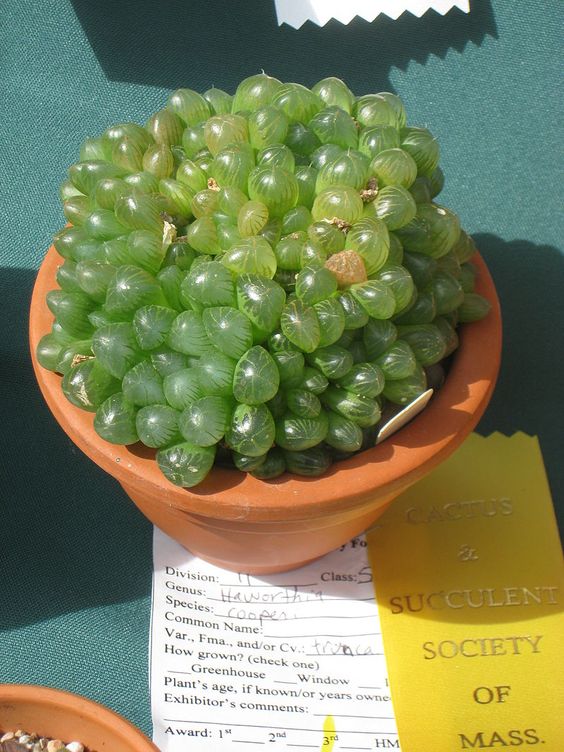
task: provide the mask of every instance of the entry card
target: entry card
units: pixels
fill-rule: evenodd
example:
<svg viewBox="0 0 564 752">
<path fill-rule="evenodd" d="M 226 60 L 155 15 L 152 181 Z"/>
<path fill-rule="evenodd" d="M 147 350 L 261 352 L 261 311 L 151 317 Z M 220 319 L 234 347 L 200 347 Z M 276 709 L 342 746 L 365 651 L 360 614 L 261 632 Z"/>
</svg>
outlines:
<svg viewBox="0 0 564 752">
<path fill-rule="evenodd" d="M 301 27 L 308 20 L 319 26 L 324 26 L 330 19 L 335 19 L 344 24 L 348 24 L 357 16 L 369 22 L 374 21 L 379 15 L 383 14 L 395 20 L 407 11 L 419 17 L 431 9 L 443 15 L 455 6 L 466 13 L 470 12 L 470 0 L 275 0 L 276 11 L 279 25 L 285 23 L 297 29 Z"/>
<path fill-rule="evenodd" d="M 518 432 L 510 438 L 496 433 L 486 438 L 473 434 L 446 463 L 399 498 L 368 537 L 395 713 L 403 752 L 509 749 L 517 748 L 553 752 L 564 751 L 564 723 L 561 716 L 564 697 L 564 638 L 562 553 L 538 440 Z"/>
<path fill-rule="evenodd" d="M 155 742 L 163 752 L 214 752 L 263 745 L 272 750 L 363 750 L 400 749 L 404 752 L 448 752 L 519 747 L 547 752 L 564 750 L 564 731 L 560 711 L 563 686 L 562 554 L 538 441 L 519 433 L 510 438 L 496 434 L 485 439 L 473 434 L 453 456 L 396 501 L 370 532 L 306 567 L 288 573 L 260 577 L 230 573 L 197 559 L 155 529 L 151 662 L 151 692 Z"/>
<path fill-rule="evenodd" d="M 213 752 L 244 749 L 263 744 L 271 750 L 372 750 L 382 745 L 399 748 L 389 689 L 380 627 L 365 538 L 355 539 L 316 562 L 292 572 L 259 577 L 229 572 L 195 558 L 155 528 L 151 661 L 151 688 L 154 740 L 162 752 Z"/>
</svg>

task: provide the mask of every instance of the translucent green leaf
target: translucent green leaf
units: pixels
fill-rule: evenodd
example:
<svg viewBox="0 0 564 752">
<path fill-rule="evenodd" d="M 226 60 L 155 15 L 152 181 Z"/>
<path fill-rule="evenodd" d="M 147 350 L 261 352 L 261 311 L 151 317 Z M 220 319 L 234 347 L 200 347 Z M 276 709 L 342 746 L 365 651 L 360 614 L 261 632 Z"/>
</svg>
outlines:
<svg viewBox="0 0 564 752">
<path fill-rule="evenodd" d="M 202 315 L 202 321 L 209 341 L 222 353 L 232 358 L 238 359 L 253 345 L 253 336 L 251 322 L 246 316 L 235 308 L 224 306 L 205 308 Z"/>
<path fill-rule="evenodd" d="M 314 308 L 320 325 L 320 337 L 319 346 L 324 347 L 336 343 L 342 335 L 346 322 L 345 314 L 342 306 L 337 298 L 331 297 L 314 304 Z"/>
<path fill-rule="evenodd" d="M 274 441 L 275 431 L 274 421 L 270 412 L 264 404 L 255 406 L 240 404 L 234 410 L 231 423 L 226 432 L 226 441 L 231 448 L 240 453 L 252 456 L 259 456 L 265 454 L 271 447 Z"/>
<path fill-rule="evenodd" d="M 396 314 L 405 309 L 413 300 L 416 291 L 414 283 L 409 271 L 402 266 L 396 265 L 389 265 L 375 274 L 375 279 L 385 285 L 393 295 L 395 302 L 395 306 L 394 313 Z"/>
<path fill-rule="evenodd" d="M 61 326 L 73 337 L 82 338 L 89 336 L 92 331 L 92 326 L 87 315 L 94 309 L 95 303 L 86 295 L 79 292 L 65 292 L 61 290 L 51 290 L 46 297 L 46 302 L 49 309 L 57 319 Z"/>
<path fill-rule="evenodd" d="M 417 176 L 417 166 L 414 160 L 407 152 L 400 148 L 395 148 L 382 151 L 375 156 L 370 164 L 370 173 L 377 178 L 378 186 L 388 186 L 390 185 L 401 186 L 408 189 L 412 186 Z"/>
<path fill-rule="evenodd" d="M 116 272 L 116 268 L 112 265 L 95 259 L 89 259 L 78 262 L 75 269 L 75 278 L 80 290 L 85 293 L 96 302 L 101 303 L 105 300 L 107 289 Z M 68 260 L 65 265 L 69 263 Z"/>
<path fill-rule="evenodd" d="M 57 370 L 57 363 L 63 346 L 52 333 L 50 333 L 43 336 L 39 342 L 36 351 L 36 356 L 38 361 L 42 367 L 54 372 Z"/>
<path fill-rule="evenodd" d="M 110 396 L 98 407 L 94 420 L 94 427 L 99 436 L 109 443 L 127 445 L 135 443 L 139 440 L 136 428 L 136 411 L 134 406 L 126 401 L 122 393 L 118 392 Z"/>
<path fill-rule="evenodd" d="M 76 406 L 88 411 L 93 412 L 111 395 L 120 391 L 119 381 L 113 377 L 98 364 L 95 358 L 89 358 L 78 363 L 70 368 L 65 375 L 62 382 L 62 390 L 68 400 Z"/>
<path fill-rule="evenodd" d="M 185 88 L 174 90 L 170 95 L 167 104 L 167 108 L 177 115 L 188 125 L 195 125 L 205 120 L 210 117 L 211 111 L 208 102 L 198 93 L 192 90 Z"/>
<path fill-rule="evenodd" d="M 124 314 L 132 314 L 140 307 L 153 303 L 159 304 L 165 302 L 163 294 L 157 280 L 147 272 L 140 268 L 132 265 L 123 265 L 118 268 L 113 278 L 108 286 L 106 294 L 105 307 L 109 313 Z"/>
<path fill-rule="evenodd" d="M 364 206 L 362 200 L 358 192 L 351 188 L 343 186 L 334 186 L 325 189 L 318 194 L 313 204 L 312 213 L 314 220 L 327 220 L 331 221 L 334 218 L 352 224 L 362 217 Z"/>
<path fill-rule="evenodd" d="M 218 443 L 223 437 L 231 416 L 231 408 L 229 403 L 226 399 L 216 396 L 206 396 L 189 404 L 181 414 L 179 420 L 179 427 L 183 436 L 188 442 L 203 447 L 212 446 Z"/>
<path fill-rule="evenodd" d="M 181 353 L 194 356 L 199 356 L 209 351 L 212 347 L 212 343 L 208 337 L 202 319 L 201 315 L 193 311 L 184 311 L 176 317 L 172 324 L 167 338 L 167 342 L 169 346 Z"/>
<path fill-rule="evenodd" d="M 398 185 L 389 185 L 379 190 L 375 200 L 367 205 L 364 210 L 364 215 L 384 221 L 389 230 L 393 231 L 408 225 L 413 219 L 417 212 L 417 206 L 412 196 L 407 189 Z"/>
<path fill-rule="evenodd" d="M 299 388 L 305 390 L 309 391 L 316 395 L 323 393 L 327 389 L 329 382 L 326 376 L 316 368 L 308 366 L 304 369 L 302 380 L 299 384 Z"/>
<path fill-rule="evenodd" d="M 263 73 L 253 75 L 242 80 L 237 87 L 233 100 L 232 109 L 233 112 L 246 111 L 252 112 L 269 105 L 272 100 L 283 85 L 281 81 L 262 72 Z"/>
<path fill-rule="evenodd" d="M 328 419 L 325 412 L 321 412 L 318 416 L 309 418 L 296 416 L 290 413 L 283 417 L 277 419 L 275 439 L 277 445 L 287 450 L 300 451 L 315 446 L 325 439 L 328 428 Z"/>
<path fill-rule="evenodd" d="M 415 370 L 409 377 L 401 379 L 387 381 L 384 389 L 383 396 L 392 403 L 403 405 L 409 404 L 427 389 L 427 381 L 424 369 L 418 364 Z"/>
<path fill-rule="evenodd" d="M 444 358 L 447 349 L 445 340 L 440 330 L 429 322 L 428 324 L 421 324 L 405 326 L 400 326 L 398 330 L 400 338 L 407 342 L 410 346 L 418 362 L 425 367 L 435 364 Z"/>
<path fill-rule="evenodd" d="M 161 306 L 150 305 L 148 306 L 143 306 L 136 311 L 133 318 L 133 327 L 138 344 L 144 350 L 151 350 L 164 343 L 174 320 L 178 314 L 176 311 L 170 308 Z"/>
<path fill-rule="evenodd" d="M 375 125 L 377 126 L 362 129 L 359 138 L 359 151 L 372 158 L 384 150 L 399 147 L 400 143 L 399 131 L 395 126 L 385 125 Z"/>
<path fill-rule="evenodd" d="M 318 446 L 301 451 L 287 451 L 283 452 L 288 472 L 303 476 L 316 477 L 322 475 L 327 471 L 331 464 L 331 458 L 328 452 L 322 447 Z"/>
<path fill-rule="evenodd" d="M 197 366 L 197 371 L 203 394 L 216 396 L 229 397 L 233 395 L 233 383 L 236 361 L 215 349 L 214 350 L 201 356 Z"/>
<path fill-rule="evenodd" d="M 290 411 L 298 417 L 313 418 L 318 417 L 321 411 L 321 404 L 317 396 L 312 392 L 305 389 L 291 389 L 286 393 L 287 406 Z"/>
<path fill-rule="evenodd" d="M 303 85 L 296 83 L 284 83 L 278 89 L 270 103 L 283 110 L 291 121 L 296 121 L 299 123 L 308 123 L 315 114 L 323 107 L 323 101 Z"/>
<path fill-rule="evenodd" d="M 373 398 L 382 393 L 385 383 L 385 377 L 383 372 L 376 364 L 367 362 L 358 362 L 345 375 L 338 380 L 340 386 L 351 392 L 364 396 Z"/>
<path fill-rule="evenodd" d="M 337 280 L 330 270 L 323 267 L 319 268 L 305 267 L 298 274 L 296 278 L 296 294 L 306 306 L 313 305 L 330 297 L 337 291 Z"/>
<path fill-rule="evenodd" d="M 152 364 L 163 378 L 182 369 L 186 368 L 189 364 L 189 356 L 171 349 L 165 345 L 158 347 L 150 353 L 150 360 Z"/>
<path fill-rule="evenodd" d="M 207 146 L 212 155 L 215 155 L 223 149 L 234 143 L 248 141 L 248 131 L 246 119 L 239 115 L 228 113 L 229 114 L 216 115 L 209 118 L 204 125 L 204 135 Z"/>
<path fill-rule="evenodd" d="M 257 478 L 263 480 L 270 480 L 280 476 L 286 471 L 286 463 L 282 451 L 276 448 L 272 448 L 268 453 L 265 458 L 258 467 L 251 472 L 252 475 Z"/>
<path fill-rule="evenodd" d="M 191 211 L 196 218 L 200 218 L 204 216 L 209 216 L 213 218 L 218 206 L 218 191 L 210 189 L 205 189 L 195 194 L 192 199 L 190 205 Z"/>
<path fill-rule="evenodd" d="M 362 429 L 354 422 L 330 410 L 328 413 L 329 426 L 325 441 L 329 446 L 344 452 L 356 452 L 362 447 L 363 439 Z"/>
<path fill-rule="evenodd" d="M 344 348 L 335 344 L 326 347 L 317 349 L 313 352 L 307 355 L 307 360 L 310 365 L 316 368 L 320 371 L 329 379 L 337 379 L 342 377 L 349 372 L 353 364 L 353 358 L 350 352 Z"/>
<path fill-rule="evenodd" d="M 425 253 L 435 258 L 439 258 L 447 254 L 455 247 L 460 235 L 460 221 L 455 213 L 437 204 L 417 204 L 416 214 L 409 222 L 396 231 L 406 251 Z"/>
<path fill-rule="evenodd" d="M 136 417 L 136 429 L 140 439 L 146 446 L 153 448 L 161 448 L 177 442 L 181 440 L 181 436 L 178 428 L 178 423 L 179 413 L 171 407 L 165 405 L 157 404 L 144 407 L 139 410 Z"/>
<path fill-rule="evenodd" d="M 360 284 L 353 285 L 349 288 L 352 295 L 366 311 L 371 317 L 379 319 L 388 319 L 394 314 L 396 306 L 396 300 L 391 290 L 382 282 L 373 279 Z"/>
<path fill-rule="evenodd" d="M 221 252 L 217 229 L 212 217 L 208 216 L 202 216 L 190 224 L 187 234 L 187 238 L 190 245 L 198 252 L 214 255 Z"/>
<path fill-rule="evenodd" d="M 184 303 L 194 300 L 201 306 L 232 306 L 235 302 L 235 288 L 232 276 L 229 270 L 219 262 L 214 261 L 191 268 L 181 286 L 181 293 Z"/>
<path fill-rule="evenodd" d="M 465 296 L 463 289 L 459 281 L 453 275 L 443 271 L 438 270 L 433 277 L 430 286 L 434 296 L 437 314 L 442 315 L 447 314 L 457 309 L 463 303 Z"/>
<path fill-rule="evenodd" d="M 407 342 L 402 340 L 397 340 L 385 350 L 386 351 L 376 358 L 375 362 L 381 369 L 385 375 L 386 383 L 393 380 L 407 378 L 415 373 L 417 366 L 417 362 L 413 351 Z"/>
<path fill-rule="evenodd" d="M 459 322 L 466 323 L 476 321 L 485 317 L 489 312 L 491 308 L 489 301 L 479 294 L 469 292 L 464 294 L 464 299 L 458 309 Z"/>
<path fill-rule="evenodd" d="M 55 370 L 59 373 L 65 375 L 78 361 L 92 356 L 92 340 L 73 340 L 61 347 Z"/>
<path fill-rule="evenodd" d="M 261 455 L 254 457 L 233 451 L 232 454 L 233 463 L 237 469 L 243 472 L 252 472 L 260 468 L 267 458 L 267 454 Z"/>
<path fill-rule="evenodd" d="M 117 199 L 115 206 L 115 213 L 116 217 L 122 224 L 131 229 L 145 229 L 162 234 L 164 221 L 161 215 L 164 208 L 164 201 L 152 195 L 140 194 L 134 195 L 127 195 Z"/>
<path fill-rule="evenodd" d="M 403 128 L 400 132 L 402 149 L 409 153 L 415 162 L 419 173 L 423 175 L 432 175 L 438 165 L 440 157 L 440 149 L 437 141 L 430 132 L 424 128 L 409 127 Z"/>
<path fill-rule="evenodd" d="M 169 109 L 161 109 L 152 115 L 148 120 L 145 126 L 146 130 L 150 133 L 156 142 L 169 146 L 180 144 L 182 140 L 182 136 L 185 126 L 181 118 Z"/>
<path fill-rule="evenodd" d="M 269 218 L 268 209 L 264 204 L 258 201 L 247 201 L 241 208 L 238 215 L 237 224 L 241 237 L 246 237 L 256 235 L 263 229 Z"/>
<path fill-rule="evenodd" d="M 295 387 L 299 385 L 304 377 L 304 373 L 305 361 L 302 353 L 295 351 L 278 351 L 271 354 L 276 363 L 280 376 L 280 380 L 283 386 L 287 388 Z"/>
<path fill-rule="evenodd" d="M 100 327 L 92 336 L 92 350 L 101 366 L 109 373 L 120 380 L 143 356 L 138 345 L 132 324 L 125 322 L 121 322 Z"/>
<path fill-rule="evenodd" d="M 356 394 L 347 390 L 331 386 L 325 391 L 321 397 L 321 401 L 332 410 L 348 420 L 350 420 L 362 428 L 367 428 L 375 424 L 380 420 L 381 412 L 379 405 L 377 401 L 368 397 Z"/>
<path fill-rule="evenodd" d="M 228 145 L 216 154 L 214 159 L 210 167 L 210 174 L 223 189 L 228 186 L 237 188 L 246 192 L 248 177 L 255 164 L 254 152 L 248 143 L 244 142 L 239 142 Z"/>
<path fill-rule="evenodd" d="M 332 143 L 336 144 L 344 149 L 356 149 L 358 142 L 358 132 L 353 118 L 346 112 L 339 107 L 331 106 L 319 112 L 309 121 L 308 126 L 316 135 L 322 143 Z"/>
<path fill-rule="evenodd" d="M 385 320 L 377 320 L 371 319 L 367 325 L 363 332 L 363 340 L 369 360 L 374 360 L 390 347 L 394 343 L 397 338 L 397 330 L 392 322 Z"/>
<path fill-rule="evenodd" d="M 345 291 L 338 294 L 337 299 L 343 310 L 345 317 L 345 330 L 350 330 L 363 328 L 369 322 L 369 315 L 366 311 L 349 291 Z"/>
<path fill-rule="evenodd" d="M 197 368 L 183 368 L 167 375 L 164 379 L 163 387 L 166 400 L 171 407 L 177 410 L 184 410 L 187 406 L 205 395 L 199 376 L 199 372 Z"/>
<path fill-rule="evenodd" d="M 222 258 L 221 261 L 226 267 L 236 274 L 258 274 L 272 279 L 276 271 L 277 266 L 275 255 L 269 243 L 263 237 L 257 236 L 242 239 L 229 249 Z"/>
<path fill-rule="evenodd" d="M 267 350 L 260 346 L 253 346 L 238 361 L 234 372 L 233 383 L 233 394 L 237 401 L 250 405 L 256 405 L 266 402 L 274 397 L 278 390 L 280 379 L 279 372 L 275 362 Z"/>
<path fill-rule="evenodd" d="M 251 145 L 256 149 L 261 149 L 272 143 L 284 143 L 288 129 L 288 119 L 285 113 L 278 108 L 271 105 L 266 105 L 250 113 L 248 119 L 249 137 Z"/>
<path fill-rule="evenodd" d="M 156 457 L 158 465 L 166 478 L 176 485 L 183 487 L 192 487 L 202 482 L 212 468 L 215 456 L 215 447 L 198 447 L 187 442 L 183 442 L 159 451 Z"/>
<path fill-rule="evenodd" d="M 298 183 L 294 175 L 283 168 L 275 165 L 259 165 L 251 171 L 248 181 L 248 194 L 251 199 L 262 203 L 267 206 L 270 217 L 283 217 L 286 212 L 298 203 L 299 191 Z"/>
<path fill-rule="evenodd" d="M 318 347 L 320 340 L 320 330 L 319 323 L 314 307 L 306 306 L 301 300 L 295 300 L 286 305 L 282 313 L 280 322 L 282 331 L 288 339 L 304 352 L 312 352 Z"/>
<path fill-rule="evenodd" d="M 142 361 L 136 365 L 125 374 L 122 383 L 122 390 L 125 399 L 135 405 L 141 407 L 153 404 L 163 404 L 166 402 L 163 388 L 162 378 L 150 362 Z"/>
</svg>

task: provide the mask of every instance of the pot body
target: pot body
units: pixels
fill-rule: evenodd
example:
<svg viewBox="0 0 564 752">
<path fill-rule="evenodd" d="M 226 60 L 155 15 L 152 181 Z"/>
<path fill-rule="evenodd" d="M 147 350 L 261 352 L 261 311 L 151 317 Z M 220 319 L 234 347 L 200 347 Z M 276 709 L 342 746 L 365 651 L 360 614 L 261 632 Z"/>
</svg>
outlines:
<svg viewBox="0 0 564 752">
<path fill-rule="evenodd" d="M 67 743 L 71 741 L 79 741 L 89 749 L 99 752 L 158 752 L 157 747 L 133 725 L 109 709 L 83 697 L 59 690 L 39 686 L 2 684 L 0 688 L 0 729 L 4 731 L 13 731 L 20 729 L 56 739 L 61 739 Z"/>
<path fill-rule="evenodd" d="M 224 520 L 197 514 L 172 506 L 164 506 L 158 498 L 151 494 L 141 492 L 122 483 L 125 491 L 149 520 L 196 555 L 222 568 L 253 574 L 270 574 L 300 567 L 338 547 L 366 530 L 385 510 L 397 494 L 393 493 L 383 496 L 370 495 L 361 506 L 325 514 L 310 519 L 262 521 L 244 520 Z"/>
<path fill-rule="evenodd" d="M 461 344 L 453 359 L 446 383 L 417 418 L 379 445 L 331 467 L 323 477 L 307 478 L 286 474 L 272 481 L 261 481 L 238 471 L 215 468 L 203 482 L 193 489 L 178 488 L 165 479 L 154 460 L 154 452 L 140 445 L 116 446 L 103 441 L 93 429 L 93 416 L 68 403 L 61 390 L 61 377 L 40 367 L 34 354 L 40 338 L 50 331 L 53 318 L 45 303 L 45 294 L 56 287 L 56 269 L 62 261 L 52 247 L 39 270 L 30 311 L 30 340 L 32 360 L 40 388 L 54 416 L 75 444 L 101 467 L 115 477 L 140 510 L 157 526 L 198 556 L 230 570 L 264 574 L 294 569 L 332 550 L 365 530 L 380 516 L 394 498 L 450 455 L 474 428 L 491 397 L 499 369 L 501 349 L 501 315 L 493 282 L 481 257 L 474 258 L 479 274 L 476 290 L 489 300 L 493 308 L 484 320 L 462 327 Z"/>
</svg>

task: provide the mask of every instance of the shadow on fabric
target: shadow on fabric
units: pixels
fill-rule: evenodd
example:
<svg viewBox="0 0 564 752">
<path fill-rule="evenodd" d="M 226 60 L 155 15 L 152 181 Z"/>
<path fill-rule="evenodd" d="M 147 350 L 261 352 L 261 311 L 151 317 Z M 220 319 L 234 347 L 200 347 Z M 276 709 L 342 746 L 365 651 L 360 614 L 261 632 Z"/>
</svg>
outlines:
<svg viewBox="0 0 564 752">
<path fill-rule="evenodd" d="M 496 236 L 488 234 L 474 234 L 474 239 L 493 276 L 501 304 L 503 327 L 503 346 L 500 376 L 488 409 L 478 427 L 478 432 L 484 435 L 496 430 L 508 435 L 520 429 L 531 435 L 538 435 L 557 513 L 560 531 L 564 538 L 564 476 L 562 472 L 562 422 L 564 395 L 564 331 L 560 323 L 564 320 L 564 302 L 561 283 L 564 276 L 564 254 L 552 246 L 538 245 L 522 240 L 505 241 Z"/>
<path fill-rule="evenodd" d="M 225 0 L 199 1 L 111 0 L 70 0 L 107 79 L 170 88 L 187 87 L 202 91 L 212 84 L 232 93 L 240 80 L 262 70 L 285 81 L 296 81 L 311 86 L 322 77 L 334 75 L 344 78 L 354 92 L 392 90 L 389 78 L 392 67 L 406 69 L 410 62 L 425 63 L 431 54 L 443 58 L 451 48 L 461 53 L 468 42 L 480 46 L 487 36 L 497 38 L 497 28 L 490 0 L 472 0 L 469 15 L 455 8 L 443 17 L 432 10 L 419 19 L 408 12 L 395 21 L 381 15 L 371 24 L 357 17 L 348 27 L 332 20 L 322 28 L 308 21 L 299 31 L 285 25 L 278 27 L 273 0 L 248 0 L 241 4 Z"/>
<path fill-rule="evenodd" d="M 0 587 L 2 594 L 0 630 L 48 619 L 59 614 L 96 606 L 135 600 L 151 593 L 152 527 L 136 509 L 116 482 L 100 470 L 76 448 L 55 422 L 39 391 L 28 352 L 28 307 L 36 272 L 29 269 L 0 269 L 0 279 L 3 307 L 3 320 L 0 344 L 0 412 L 2 419 L 0 434 L 0 502 L 2 535 L 0 545 Z"/>
</svg>

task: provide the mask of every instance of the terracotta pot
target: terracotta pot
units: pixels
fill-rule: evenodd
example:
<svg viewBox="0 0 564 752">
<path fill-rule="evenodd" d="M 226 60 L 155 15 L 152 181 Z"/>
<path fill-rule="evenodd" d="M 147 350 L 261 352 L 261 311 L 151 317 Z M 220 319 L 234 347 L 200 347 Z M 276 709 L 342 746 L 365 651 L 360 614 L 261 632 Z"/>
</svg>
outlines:
<svg viewBox="0 0 564 752">
<path fill-rule="evenodd" d="M 43 736 L 62 740 L 67 743 L 71 741 L 79 741 L 90 750 L 97 752 L 158 752 L 158 748 L 138 729 L 123 718 L 104 706 L 82 697 L 61 690 L 29 685 L 0 684 L 0 731 L 14 731 L 18 729 L 39 734 Z"/>
<path fill-rule="evenodd" d="M 287 474 L 273 481 L 261 481 L 237 471 L 215 468 L 204 482 L 190 490 L 177 487 L 165 479 L 154 460 L 154 453 L 139 445 L 126 447 L 109 444 L 98 437 L 93 428 L 93 415 L 69 404 L 60 388 L 61 377 L 40 367 L 34 355 L 39 338 L 50 330 L 52 316 L 45 303 L 45 293 L 56 287 L 55 274 L 61 259 L 51 247 L 39 271 L 31 303 L 30 340 L 33 364 L 40 387 L 53 415 L 76 445 L 101 467 L 115 477 L 142 512 L 157 526 L 198 556 L 228 569 L 258 574 L 278 572 L 298 567 L 336 548 L 371 525 L 395 497 L 450 455 L 474 428 L 491 397 L 500 364 L 501 342 L 501 315 L 493 282 L 481 257 L 477 253 L 475 260 L 480 275 L 476 290 L 489 299 L 493 309 L 484 320 L 463 327 L 460 335 L 461 345 L 454 358 L 446 383 L 419 417 L 382 444 L 335 465 L 321 478 L 305 478 Z"/>
</svg>

